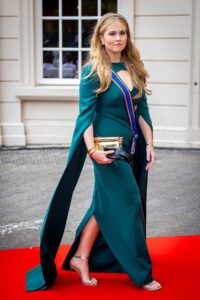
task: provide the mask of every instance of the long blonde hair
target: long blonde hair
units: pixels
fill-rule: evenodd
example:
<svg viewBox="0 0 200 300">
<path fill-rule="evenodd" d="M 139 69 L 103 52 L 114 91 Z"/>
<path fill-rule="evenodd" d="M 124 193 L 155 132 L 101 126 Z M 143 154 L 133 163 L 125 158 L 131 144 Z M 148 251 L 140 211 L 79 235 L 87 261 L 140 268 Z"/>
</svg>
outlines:
<svg viewBox="0 0 200 300">
<path fill-rule="evenodd" d="M 100 18 L 96 24 L 94 28 L 91 40 L 91 45 L 88 58 L 85 65 L 91 64 L 91 70 L 87 77 L 94 75 L 95 73 L 98 75 L 100 83 L 100 87 L 95 91 L 97 95 L 107 90 L 110 85 L 111 81 L 111 71 L 110 73 L 111 65 L 111 60 L 106 52 L 105 47 L 101 44 L 100 35 L 103 35 L 108 26 L 115 20 L 119 20 L 125 27 L 127 32 L 127 43 L 125 48 L 121 54 L 122 59 L 125 63 L 127 70 L 130 74 L 132 81 L 134 85 L 138 90 L 137 96 L 136 94 L 134 98 L 139 98 L 142 94 L 142 88 L 144 88 L 146 93 L 149 95 L 153 92 L 151 90 L 147 89 L 146 78 L 149 77 L 147 70 L 145 70 L 144 65 L 140 58 L 140 54 L 138 50 L 134 44 L 133 39 L 130 32 L 128 23 L 124 16 L 120 14 L 112 13 L 107 13 Z"/>
</svg>

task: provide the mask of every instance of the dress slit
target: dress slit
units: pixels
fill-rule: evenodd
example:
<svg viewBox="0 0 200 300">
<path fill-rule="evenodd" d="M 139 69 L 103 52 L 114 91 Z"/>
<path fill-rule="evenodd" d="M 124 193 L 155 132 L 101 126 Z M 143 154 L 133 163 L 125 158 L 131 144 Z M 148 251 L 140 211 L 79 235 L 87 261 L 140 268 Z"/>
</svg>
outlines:
<svg viewBox="0 0 200 300">
<path fill-rule="evenodd" d="M 133 180 L 134 176 L 130 167 L 127 163 L 118 161 L 118 167 L 113 163 L 110 165 L 101 165 L 94 162 L 95 180 L 95 187 L 91 204 L 80 224 L 77 229 L 75 239 L 66 257 L 62 268 L 69 271 L 69 261 L 76 251 L 80 240 L 80 236 L 83 229 L 92 215 L 94 215 L 100 231 L 93 245 L 90 255 L 89 264 L 90 272 L 106 272 L 127 273 L 136 285 L 142 285 L 148 283 L 153 280 L 151 275 L 152 267 L 145 240 L 143 222 L 142 224 L 143 213 L 141 201 L 138 188 L 136 182 Z M 109 178 L 113 180 L 112 176 L 113 172 L 117 175 L 116 170 L 123 179 L 123 174 L 128 173 L 127 176 L 132 178 L 129 183 L 125 177 L 122 186 L 117 185 L 119 178 L 115 175 L 116 182 L 113 182 L 114 189 L 110 195 L 107 189 L 110 185 Z M 106 176 L 107 173 L 107 177 L 101 180 L 102 176 Z M 121 188 L 124 191 L 120 192 Z"/>
</svg>

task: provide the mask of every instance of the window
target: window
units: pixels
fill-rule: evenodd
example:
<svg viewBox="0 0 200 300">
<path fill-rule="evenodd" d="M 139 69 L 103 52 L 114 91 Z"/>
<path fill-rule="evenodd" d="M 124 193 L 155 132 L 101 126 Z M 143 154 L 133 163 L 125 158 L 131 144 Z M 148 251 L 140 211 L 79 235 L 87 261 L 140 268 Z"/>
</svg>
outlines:
<svg viewBox="0 0 200 300">
<path fill-rule="evenodd" d="M 42 17 L 40 22 L 37 21 L 36 26 L 40 26 L 40 33 L 39 37 L 41 46 L 37 47 L 38 63 L 38 76 L 40 79 L 41 83 L 55 82 L 60 83 L 77 79 L 79 79 L 80 71 L 89 50 L 89 43 L 93 28 L 100 16 L 108 12 L 118 12 L 117 0 L 73 0 L 69 1 L 65 0 L 38 0 L 38 8 Z"/>
</svg>

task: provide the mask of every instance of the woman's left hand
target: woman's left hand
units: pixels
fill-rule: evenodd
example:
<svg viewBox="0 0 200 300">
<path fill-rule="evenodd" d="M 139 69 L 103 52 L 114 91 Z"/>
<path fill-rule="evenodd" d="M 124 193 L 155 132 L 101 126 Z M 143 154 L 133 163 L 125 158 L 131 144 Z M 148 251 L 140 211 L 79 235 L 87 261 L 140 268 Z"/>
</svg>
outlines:
<svg viewBox="0 0 200 300">
<path fill-rule="evenodd" d="M 152 145 L 146 145 L 146 156 L 148 163 L 146 164 L 146 168 L 144 169 L 149 170 L 152 166 L 154 162 L 155 156 L 155 154 L 154 149 Z"/>
</svg>

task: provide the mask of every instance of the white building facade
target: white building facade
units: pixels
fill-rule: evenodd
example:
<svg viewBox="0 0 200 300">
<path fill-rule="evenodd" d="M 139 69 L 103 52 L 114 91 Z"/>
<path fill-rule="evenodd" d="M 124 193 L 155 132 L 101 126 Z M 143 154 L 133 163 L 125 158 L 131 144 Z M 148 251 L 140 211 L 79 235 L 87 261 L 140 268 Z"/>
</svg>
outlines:
<svg viewBox="0 0 200 300">
<path fill-rule="evenodd" d="M 136 44 L 140 52 L 144 64 L 150 75 L 148 79 L 148 86 L 153 91 L 153 95 L 147 97 L 154 128 L 154 141 L 156 146 L 163 147 L 200 148 L 200 91 L 199 87 L 200 69 L 200 0 L 117 0 L 108 1 L 98 0 L 94 1 L 84 0 L 71 1 L 61 0 L 0 0 L 0 146 L 55 145 L 69 146 L 70 144 L 76 117 L 78 113 L 79 89 L 79 76 L 84 57 L 88 50 L 88 39 L 92 26 L 101 15 L 111 10 L 123 14 L 128 20 Z"/>
</svg>

